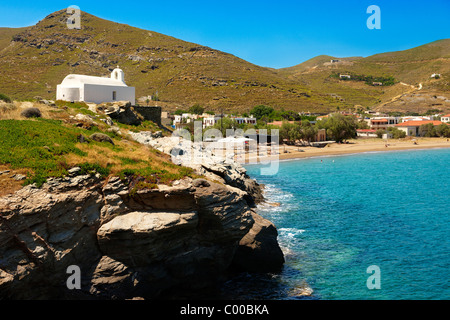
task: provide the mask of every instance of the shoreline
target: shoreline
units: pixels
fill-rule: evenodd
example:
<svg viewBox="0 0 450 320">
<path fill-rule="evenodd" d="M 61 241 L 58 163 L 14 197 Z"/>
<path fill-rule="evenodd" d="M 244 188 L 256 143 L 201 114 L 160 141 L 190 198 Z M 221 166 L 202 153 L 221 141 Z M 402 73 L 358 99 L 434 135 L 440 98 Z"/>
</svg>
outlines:
<svg viewBox="0 0 450 320">
<path fill-rule="evenodd" d="M 375 139 L 366 139 L 350 140 L 348 144 L 330 144 L 323 148 L 311 147 L 280 145 L 278 154 L 271 156 L 276 160 L 290 160 L 323 157 L 339 156 L 374 152 L 374 153 L 394 151 L 407 151 L 416 150 L 437 149 L 450 148 L 450 142 L 445 138 L 416 138 L 415 140 L 417 144 L 414 144 L 414 140 L 407 140 L 403 139 L 397 140 L 391 140 L 387 142 L 385 140 Z M 250 159 L 253 162 L 258 158 L 255 153 L 251 153 L 240 165 L 244 165 L 258 164 L 258 163 L 250 163 Z"/>
</svg>

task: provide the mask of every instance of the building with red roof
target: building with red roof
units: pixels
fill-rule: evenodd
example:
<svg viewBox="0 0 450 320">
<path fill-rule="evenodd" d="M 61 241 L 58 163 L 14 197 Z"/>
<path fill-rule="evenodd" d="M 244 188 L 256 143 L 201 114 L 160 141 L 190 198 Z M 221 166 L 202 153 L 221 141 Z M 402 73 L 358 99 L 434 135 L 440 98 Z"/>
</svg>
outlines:
<svg viewBox="0 0 450 320">
<path fill-rule="evenodd" d="M 409 121 L 397 124 L 398 125 L 394 126 L 403 131 L 405 131 L 407 136 L 418 136 L 419 134 L 419 129 L 421 125 L 432 124 L 435 126 L 439 126 L 445 122 L 434 120 L 430 120 L 428 121 Z"/>
<path fill-rule="evenodd" d="M 445 123 L 450 123 L 450 114 L 445 115 L 441 116 L 441 121 Z"/>
</svg>

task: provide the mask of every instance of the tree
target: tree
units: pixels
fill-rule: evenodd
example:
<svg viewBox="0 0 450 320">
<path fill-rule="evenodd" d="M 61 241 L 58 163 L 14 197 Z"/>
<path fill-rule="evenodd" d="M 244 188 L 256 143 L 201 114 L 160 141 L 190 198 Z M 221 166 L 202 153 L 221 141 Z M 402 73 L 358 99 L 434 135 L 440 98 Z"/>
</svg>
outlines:
<svg viewBox="0 0 450 320">
<path fill-rule="evenodd" d="M 189 113 L 193 114 L 202 115 L 204 112 L 204 107 L 203 107 L 198 104 L 196 104 L 191 107 L 190 107 L 188 111 L 189 111 Z"/>
<path fill-rule="evenodd" d="M 262 119 L 264 117 L 270 118 L 269 117 L 272 113 L 274 110 L 273 108 L 263 105 L 258 105 L 253 108 L 250 113 L 258 120 Z"/>
<path fill-rule="evenodd" d="M 382 129 L 377 129 L 379 130 L 375 130 L 377 131 L 375 132 L 378 138 L 382 138 L 383 136 L 386 132 L 386 130 Z"/>
<path fill-rule="evenodd" d="M 365 120 L 361 120 L 357 122 L 357 129 L 370 129 L 369 125 L 368 124 Z"/>
<path fill-rule="evenodd" d="M 421 125 L 419 128 L 419 135 L 422 137 L 435 137 L 437 136 L 435 127 L 432 123 L 428 123 L 428 124 Z"/>
<path fill-rule="evenodd" d="M 435 127 L 436 134 L 440 137 L 443 137 L 450 138 L 450 126 L 444 123 L 443 123 L 438 126 Z"/>
<path fill-rule="evenodd" d="M 213 126 L 212 127 L 213 129 L 217 129 L 222 132 L 223 137 L 224 137 L 228 136 L 226 134 L 227 129 L 234 129 L 238 128 L 238 124 L 236 120 L 229 118 L 222 118 Z M 206 130 L 209 129 L 211 128 L 206 128 Z"/>
<path fill-rule="evenodd" d="M 291 111 L 282 111 L 281 113 L 280 111 L 280 115 L 284 120 L 291 121 L 300 121 L 301 119 L 300 115 L 298 113 Z"/>
<path fill-rule="evenodd" d="M 186 112 L 186 111 L 181 109 L 177 109 L 174 113 L 174 115 L 181 115 L 188 112 Z"/>
<path fill-rule="evenodd" d="M 328 136 L 332 137 L 335 141 L 340 143 L 348 139 L 355 138 L 357 133 L 356 131 L 358 126 L 356 118 L 352 116 L 346 116 L 336 113 L 325 119 L 318 122 L 319 129 L 320 128 L 326 129 Z"/>
<path fill-rule="evenodd" d="M 406 132 L 395 127 L 390 127 L 389 126 L 388 131 L 392 136 L 395 139 L 405 138 L 406 136 Z"/>
<path fill-rule="evenodd" d="M 311 139 L 312 140 L 316 137 L 318 132 L 318 128 L 310 123 L 308 120 L 304 120 L 301 124 L 302 138 L 308 141 L 309 145 L 311 143 Z"/>
<path fill-rule="evenodd" d="M 284 122 L 281 127 L 279 133 L 280 138 L 283 142 L 283 140 L 287 140 L 290 142 L 295 143 L 295 141 L 301 139 L 302 137 L 302 133 L 301 128 L 299 124 L 295 123 Z"/>
</svg>

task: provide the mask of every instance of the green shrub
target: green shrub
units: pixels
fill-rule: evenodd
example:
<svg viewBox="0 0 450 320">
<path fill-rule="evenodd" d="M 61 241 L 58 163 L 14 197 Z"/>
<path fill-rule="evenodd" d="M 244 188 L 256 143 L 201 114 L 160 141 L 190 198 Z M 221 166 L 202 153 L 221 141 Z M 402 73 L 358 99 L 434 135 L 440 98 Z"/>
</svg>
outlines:
<svg viewBox="0 0 450 320">
<path fill-rule="evenodd" d="M 7 103 L 11 103 L 12 102 L 11 98 L 4 94 L 0 93 L 0 100 L 1 100 Z"/>
<path fill-rule="evenodd" d="M 39 118 L 42 116 L 41 111 L 37 108 L 33 107 L 25 109 L 21 112 L 21 116 L 25 117 L 26 118 Z"/>
<path fill-rule="evenodd" d="M 62 126 L 60 121 L 44 119 L 39 119 L 38 121 L 22 120 L 0 120 L 0 141 L 2 146 L 0 149 L 0 164 L 9 164 L 13 169 L 26 168 L 33 170 L 34 175 L 29 177 L 25 184 L 35 183 L 39 186 L 46 181 L 46 177 L 57 177 L 67 174 L 67 165 L 64 159 L 64 155 L 71 153 L 81 156 L 86 156 L 86 154 L 74 146 L 78 142 L 77 137 L 81 131 L 77 128 L 69 128 Z"/>
<path fill-rule="evenodd" d="M 388 130 L 389 133 L 391 133 L 393 138 L 396 139 L 405 138 L 406 136 L 406 132 L 397 128 L 393 127 L 389 127 Z"/>
<path fill-rule="evenodd" d="M 386 130 L 381 129 L 377 129 L 379 130 L 376 130 L 376 134 L 378 138 L 382 138 L 383 136 L 386 132 Z"/>
<path fill-rule="evenodd" d="M 79 173 L 80 175 L 93 174 L 99 173 L 102 177 L 106 177 L 110 174 L 110 170 L 109 168 L 105 168 L 95 163 L 94 164 L 90 163 L 83 163 L 79 165 L 78 165 L 81 169 L 81 171 Z"/>
</svg>

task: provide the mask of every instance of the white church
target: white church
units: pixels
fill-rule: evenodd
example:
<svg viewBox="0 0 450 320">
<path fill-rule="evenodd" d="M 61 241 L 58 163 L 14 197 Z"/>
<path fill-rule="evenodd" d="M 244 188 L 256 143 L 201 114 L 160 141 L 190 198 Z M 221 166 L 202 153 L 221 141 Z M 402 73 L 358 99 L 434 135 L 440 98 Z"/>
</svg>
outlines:
<svg viewBox="0 0 450 320">
<path fill-rule="evenodd" d="M 125 101 L 130 101 L 133 105 L 135 102 L 135 88 L 127 86 L 124 80 L 124 72 L 118 67 L 112 71 L 110 78 L 73 74 L 66 76 L 60 85 L 57 85 L 57 90 L 56 99 L 59 100 L 74 102 L 75 101 L 80 101 L 99 104 L 104 102 Z"/>
</svg>

